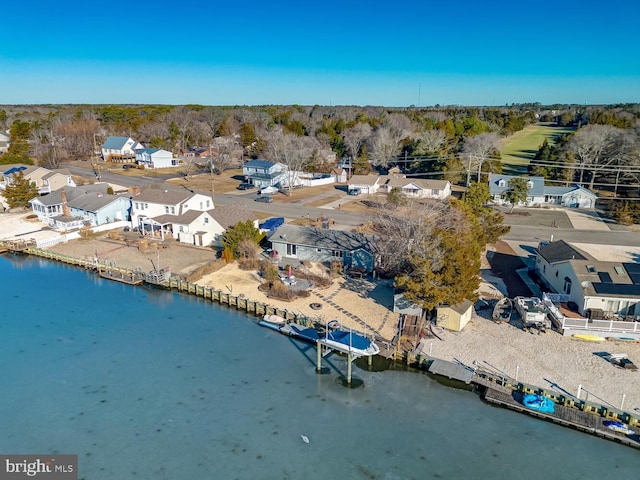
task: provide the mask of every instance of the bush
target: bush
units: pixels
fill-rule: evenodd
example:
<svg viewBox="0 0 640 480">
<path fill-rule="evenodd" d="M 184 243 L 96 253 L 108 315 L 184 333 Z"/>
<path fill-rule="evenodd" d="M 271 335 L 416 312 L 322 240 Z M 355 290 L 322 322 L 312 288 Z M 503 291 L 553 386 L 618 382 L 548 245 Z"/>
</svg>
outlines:
<svg viewBox="0 0 640 480">
<path fill-rule="evenodd" d="M 217 259 L 217 260 L 210 262 L 195 269 L 190 272 L 186 277 L 186 281 L 194 283 L 198 280 L 204 276 L 214 272 L 224 267 L 228 263 L 223 259 Z"/>
</svg>

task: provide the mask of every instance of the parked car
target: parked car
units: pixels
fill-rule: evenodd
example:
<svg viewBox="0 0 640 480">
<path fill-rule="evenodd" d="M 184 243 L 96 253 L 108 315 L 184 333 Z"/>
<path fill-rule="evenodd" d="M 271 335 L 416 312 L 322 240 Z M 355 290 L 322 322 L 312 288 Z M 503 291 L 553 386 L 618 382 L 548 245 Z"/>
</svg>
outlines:
<svg viewBox="0 0 640 480">
<path fill-rule="evenodd" d="M 250 183 L 242 183 L 236 188 L 239 190 L 246 190 L 255 188 L 255 185 L 254 185 Z"/>
<path fill-rule="evenodd" d="M 348 191 L 348 194 L 351 195 L 356 196 L 360 194 L 360 189 L 352 189 Z"/>
<path fill-rule="evenodd" d="M 273 186 L 268 186 L 266 187 L 262 187 L 258 192 L 258 194 L 273 194 L 278 192 L 279 190 L 277 187 Z"/>
<path fill-rule="evenodd" d="M 260 196 L 255 199 L 255 201 L 265 203 L 271 203 L 273 202 L 273 198 L 267 195 L 263 196 Z"/>
<path fill-rule="evenodd" d="M 136 165 L 132 164 L 123 164 L 122 167 L 124 169 L 129 169 L 136 168 Z"/>
</svg>

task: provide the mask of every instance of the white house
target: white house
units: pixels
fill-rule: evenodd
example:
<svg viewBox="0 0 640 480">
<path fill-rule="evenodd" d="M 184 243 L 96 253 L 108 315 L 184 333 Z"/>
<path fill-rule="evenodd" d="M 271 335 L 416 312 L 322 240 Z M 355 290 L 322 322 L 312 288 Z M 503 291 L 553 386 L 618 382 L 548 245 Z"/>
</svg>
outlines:
<svg viewBox="0 0 640 480">
<path fill-rule="evenodd" d="M 245 178 L 244 181 L 252 184 L 259 188 L 271 186 L 277 186 L 282 182 L 286 182 L 288 169 L 285 164 L 262 160 L 252 160 L 247 162 L 243 166 L 243 174 Z"/>
<path fill-rule="evenodd" d="M 150 169 L 156 168 L 166 168 L 173 167 L 178 165 L 178 159 L 174 158 L 172 152 L 161 149 L 151 148 L 142 148 L 135 151 L 135 155 L 136 163 Z"/>
<path fill-rule="evenodd" d="M 118 136 L 109 136 L 101 147 L 103 161 L 120 163 L 134 161 L 136 151 L 145 147 L 130 137 Z"/>
<path fill-rule="evenodd" d="M 451 185 L 449 181 L 443 180 L 407 178 L 403 175 L 396 175 L 382 176 L 380 182 L 380 191 L 387 194 L 391 192 L 394 188 L 400 189 L 401 193 L 410 198 L 422 198 L 445 199 L 451 195 Z"/>
<path fill-rule="evenodd" d="M 558 206 L 582 208 L 594 208 L 596 203 L 597 197 L 594 193 L 582 187 L 575 185 L 568 187 L 557 187 L 545 185 L 543 177 L 521 177 L 527 180 L 528 193 L 527 200 L 524 204 L 528 206 Z M 509 181 L 517 177 L 506 175 L 489 173 L 489 188 L 490 194 L 494 202 L 501 204 L 508 203 L 505 198 L 505 194 L 509 189 Z"/>
<path fill-rule="evenodd" d="M 10 136 L 6 133 L 0 131 L 0 155 L 7 152 L 10 144 Z"/>
<path fill-rule="evenodd" d="M 590 318 L 611 318 L 640 319 L 640 264 L 632 261 L 599 261 L 588 253 L 564 241 L 564 240 L 539 245 L 537 250 L 535 268 L 540 278 L 555 292 L 566 295 L 569 301 L 574 303 L 581 314 Z"/>
<path fill-rule="evenodd" d="M 362 194 L 374 194 L 379 190 L 380 186 L 380 176 L 376 175 L 354 175 L 349 179 L 348 186 L 348 191 L 357 191 Z"/>
<path fill-rule="evenodd" d="M 141 191 L 136 187 L 133 192 L 131 217 L 134 228 L 139 228 L 142 233 L 164 237 L 168 233 L 178 239 L 178 232 L 174 230 L 173 223 L 183 225 L 190 219 L 191 215 L 183 221 L 180 217 L 190 211 L 205 212 L 214 208 L 213 199 L 209 196 L 184 190 L 164 189 L 148 189 Z"/>
</svg>

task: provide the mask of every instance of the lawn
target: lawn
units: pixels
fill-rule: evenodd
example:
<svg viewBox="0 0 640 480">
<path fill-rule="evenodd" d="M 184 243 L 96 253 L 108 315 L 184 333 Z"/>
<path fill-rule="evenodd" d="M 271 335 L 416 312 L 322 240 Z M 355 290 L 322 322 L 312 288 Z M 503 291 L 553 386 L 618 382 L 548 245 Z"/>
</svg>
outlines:
<svg viewBox="0 0 640 480">
<path fill-rule="evenodd" d="M 573 132 L 576 128 L 566 127 L 556 127 L 548 123 L 542 123 L 527 127 L 511 136 L 504 139 L 502 144 L 501 155 L 503 166 L 503 172 L 509 174 L 525 172 L 526 167 L 535 156 L 546 137 L 552 144 L 563 135 Z"/>
</svg>

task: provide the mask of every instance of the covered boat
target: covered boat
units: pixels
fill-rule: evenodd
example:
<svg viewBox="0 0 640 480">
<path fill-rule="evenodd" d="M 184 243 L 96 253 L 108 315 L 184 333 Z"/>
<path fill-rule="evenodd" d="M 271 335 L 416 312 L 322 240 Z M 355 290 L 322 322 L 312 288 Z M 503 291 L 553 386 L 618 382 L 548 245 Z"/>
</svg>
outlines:
<svg viewBox="0 0 640 480">
<path fill-rule="evenodd" d="M 630 435 L 635 434 L 635 431 L 622 422 L 609 420 L 606 420 L 602 422 L 605 427 L 618 433 L 622 433 L 626 435 Z"/>
<path fill-rule="evenodd" d="M 536 394 L 526 394 L 523 398 L 522 402 L 524 406 L 532 410 L 538 411 L 544 413 L 553 413 L 555 409 L 555 405 L 552 400 L 542 395 Z"/>
</svg>

